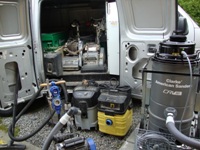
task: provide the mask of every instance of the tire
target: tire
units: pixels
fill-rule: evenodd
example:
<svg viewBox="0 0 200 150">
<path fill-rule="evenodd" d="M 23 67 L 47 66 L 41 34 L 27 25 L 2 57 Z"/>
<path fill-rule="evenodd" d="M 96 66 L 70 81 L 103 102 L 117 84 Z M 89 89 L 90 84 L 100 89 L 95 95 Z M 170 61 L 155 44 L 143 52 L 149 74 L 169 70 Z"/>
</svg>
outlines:
<svg viewBox="0 0 200 150">
<path fill-rule="evenodd" d="M 13 112 L 13 108 L 10 106 L 11 107 L 4 108 L 0 108 L 0 117 L 8 117 L 12 116 Z M 17 107 L 17 115 L 20 111 L 20 109 L 21 111 L 24 106 L 24 104 L 18 104 Z"/>
<path fill-rule="evenodd" d="M 7 117 L 11 116 L 13 111 L 12 107 L 8 107 L 8 108 L 3 109 L 5 108 L 0 108 L 0 117 Z"/>
</svg>

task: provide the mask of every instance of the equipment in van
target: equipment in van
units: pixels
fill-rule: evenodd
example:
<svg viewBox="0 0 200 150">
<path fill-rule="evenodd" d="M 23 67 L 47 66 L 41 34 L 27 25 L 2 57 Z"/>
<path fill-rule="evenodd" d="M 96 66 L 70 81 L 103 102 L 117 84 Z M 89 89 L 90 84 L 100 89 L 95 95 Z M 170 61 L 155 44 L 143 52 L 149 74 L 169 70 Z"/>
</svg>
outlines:
<svg viewBox="0 0 200 150">
<path fill-rule="evenodd" d="M 100 94 L 100 90 L 98 86 L 92 82 L 92 84 L 90 81 L 88 85 L 85 84 L 81 85 L 80 85 L 74 88 L 73 92 L 72 105 L 80 109 L 82 113 L 79 115 L 75 116 L 75 123 L 78 129 L 87 129 L 85 130 L 96 129 L 97 127 L 97 110 L 98 98 Z"/>
<path fill-rule="evenodd" d="M 79 70 L 80 66 L 79 68 L 79 56 L 64 56 L 62 60 L 63 68 L 64 71 L 68 71 L 69 69 L 69 71 L 72 70 Z"/>
<path fill-rule="evenodd" d="M 60 47 L 63 46 L 66 41 L 67 37 L 67 34 L 64 32 L 56 32 L 52 33 L 43 33 L 41 36 L 42 44 L 42 48 L 45 53 L 49 52 L 53 52 Z"/>
<path fill-rule="evenodd" d="M 132 103 L 130 87 L 119 87 L 115 89 L 102 90 L 101 94 L 98 99 L 98 119 L 99 131 L 109 134 L 119 136 L 125 136 L 132 124 L 132 117 L 133 113 L 132 108 Z"/>
<path fill-rule="evenodd" d="M 80 40 L 79 25 L 78 21 L 75 20 L 71 25 L 74 28 L 76 28 L 76 37 L 74 38 L 69 38 L 67 42 L 65 44 L 63 50 L 63 54 L 64 54 L 62 62 L 63 64 L 63 70 L 67 71 L 70 70 L 79 70 L 79 66 L 80 68 L 82 65 L 82 52 L 84 48 L 83 46 L 83 42 Z"/>
<path fill-rule="evenodd" d="M 85 48 L 83 52 L 83 56 L 82 61 L 83 59 L 83 65 L 81 69 L 81 72 L 99 72 L 106 71 L 105 60 L 105 54 L 106 56 L 105 48 L 101 46 L 100 41 L 100 37 L 103 30 L 104 32 L 105 28 L 105 18 L 100 18 L 102 19 L 98 20 L 93 19 L 92 24 L 92 25 L 96 30 L 96 38 L 95 42 L 86 43 L 85 46 Z"/>
<path fill-rule="evenodd" d="M 85 52 L 83 54 L 83 65 L 81 71 L 84 72 L 96 71 L 97 72 L 105 71 L 106 67 L 105 66 L 105 50 L 102 46 L 100 49 L 100 45 L 92 43 L 87 43 L 85 47 Z"/>
<path fill-rule="evenodd" d="M 44 53 L 44 66 L 45 72 L 48 77 L 48 75 L 53 76 L 59 76 L 63 75 L 63 68 L 62 57 L 62 53 L 60 52 L 47 52 L 49 53 Z"/>
<path fill-rule="evenodd" d="M 85 47 L 85 52 L 83 54 L 83 65 L 97 65 L 99 61 L 98 62 L 99 58 L 100 45 L 93 43 L 87 43 Z"/>
</svg>

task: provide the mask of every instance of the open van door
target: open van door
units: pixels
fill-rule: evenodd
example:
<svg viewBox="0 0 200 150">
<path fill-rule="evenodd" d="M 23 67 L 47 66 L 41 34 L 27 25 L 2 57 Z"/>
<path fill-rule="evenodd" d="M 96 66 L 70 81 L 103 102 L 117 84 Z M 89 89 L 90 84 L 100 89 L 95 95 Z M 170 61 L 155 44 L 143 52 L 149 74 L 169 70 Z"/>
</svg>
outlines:
<svg viewBox="0 0 200 150">
<path fill-rule="evenodd" d="M 18 93 L 18 104 L 26 101 L 30 99 L 33 94 L 38 90 L 38 86 L 35 75 L 33 55 L 33 47 L 31 39 L 31 34 L 29 12 L 29 1 L 25 0 L 1 0 L 0 3 L 0 115 L 6 115 L 12 112 L 11 104 L 13 103 L 14 95 L 14 91 L 17 80 L 16 78 L 16 74 L 19 74 L 20 78 Z"/>
<path fill-rule="evenodd" d="M 141 70 L 146 63 L 149 57 L 153 55 L 159 48 L 159 43 L 164 40 L 168 39 L 169 37 L 175 29 L 176 23 L 176 0 L 154 0 L 150 1 L 146 0 L 116 0 L 117 4 L 119 17 L 120 35 L 120 85 L 130 85 L 133 89 L 132 94 L 137 98 L 141 98 L 142 92 L 142 75 L 139 70 Z M 150 75 L 148 78 L 150 79 Z"/>
</svg>

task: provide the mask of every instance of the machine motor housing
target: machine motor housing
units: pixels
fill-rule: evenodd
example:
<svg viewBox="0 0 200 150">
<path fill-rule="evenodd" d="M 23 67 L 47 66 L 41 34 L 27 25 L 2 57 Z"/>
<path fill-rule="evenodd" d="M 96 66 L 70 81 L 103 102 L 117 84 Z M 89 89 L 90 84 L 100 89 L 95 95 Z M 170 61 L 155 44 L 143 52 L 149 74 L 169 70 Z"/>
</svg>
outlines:
<svg viewBox="0 0 200 150">
<path fill-rule="evenodd" d="M 74 88 L 72 102 L 74 106 L 79 108 L 81 111 L 81 115 L 76 115 L 75 118 L 75 123 L 78 128 L 83 129 L 89 130 L 92 128 L 97 128 L 97 110 L 98 98 L 100 94 L 100 90 L 99 87 L 95 86 L 85 86 L 81 85 Z"/>
<path fill-rule="evenodd" d="M 49 53 L 44 53 L 44 67 L 46 75 L 53 75 L 58 76 L 63 75 L 63 71 L 62 66 L 63 66 L 62 61 L 62 53 L 58 52 L 47 52 Z"/>
<path fill-rule="evenodd" d="M 85 51 L 82 56 L 83 64 L 81 71 L 82 72 L 92 72 L 90 71 L 97 72 L 102 72 L 106 71 L 106 67 L 105 63 L 106 59 L 105 56 L 106 56 L 104 47 L 99 47 L 101 46 L 97 44 L 90 42 L 92 43 L 87 43 L 85 49 Z"/>
<path fill-rule="evenodd" d="M 165 41 L 160 44 L 160 52 L 156 54 L 152 59 L 152 70 L 162 72 L 158 74 L 156 73 L 152 73 L 151 88 L 150 95 L 148 113 L 149 111 L 149 120 L 148 129 L 151 130 L 168 133 L 169 132 L 165 124 L 166 117 L 164 114 L 164 110 L 168 107 L 174 107 L 177 111 L 177 115 L 175 119 L 175 124 L 178 129 L 181 122 L 182 127 L 181 132 L 186 135 L 190 134 L 191 121 L 194 119 L 194 115 L 195 97 L 197 89 L 198 81 L 198 77 L 193 76 L 192 81 L 193 83 L 191 87 L 190 82 L 190 75 L 178 75 L 181 74 L 189 74 L 189 63 L 191 64 L 192 74 L 198 74 L 200 69 L 199 63 L 200 59 L 198 58 L 198 54 L 194 54 L 195 43 L 186 40 L 184 36 L 177 35 L 179 36 L 171 36 L 169 41 Z M 181 55 L 181 51 L 185 51 L 188 55 L 189 61 Z M 189 101 L 186 103 L 190 88 L 192 88 Z M 182 119 L 182 116 L 185 110 L 187 112 Z M 167 75 L 166 72 L 172 73 Z"/>
<path fill-rule="evenodd" d="M 101 94 L 98 99 L 98 110 L 104 112 L 109 115 L 122 114 L 124 114 L 130 105 L 131 101 L 131 96 L 130 92 L 124 92 L 116 90 L 104 90 L 106 91 L 102 91 Z"/>
<path fill-rule="evenodd" d="M 79 70 L 79 56 L 64 56 L 63 59 L 63 70 Z"/>
</svg>

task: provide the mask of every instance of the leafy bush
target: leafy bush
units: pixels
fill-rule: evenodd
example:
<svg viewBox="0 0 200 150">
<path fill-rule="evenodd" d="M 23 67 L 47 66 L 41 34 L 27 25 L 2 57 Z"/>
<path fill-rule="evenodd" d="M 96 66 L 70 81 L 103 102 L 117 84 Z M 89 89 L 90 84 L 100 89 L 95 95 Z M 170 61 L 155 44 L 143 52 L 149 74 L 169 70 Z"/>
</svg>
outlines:
<svg viewBox="0 0 200 150">
<path fill-rule="evenodd" d="M 193 19 L 200 27 L 200 0 L 178 0 L 179 4 L 191 17 L 192 19 L 193 17 Z"/>
</svg>

